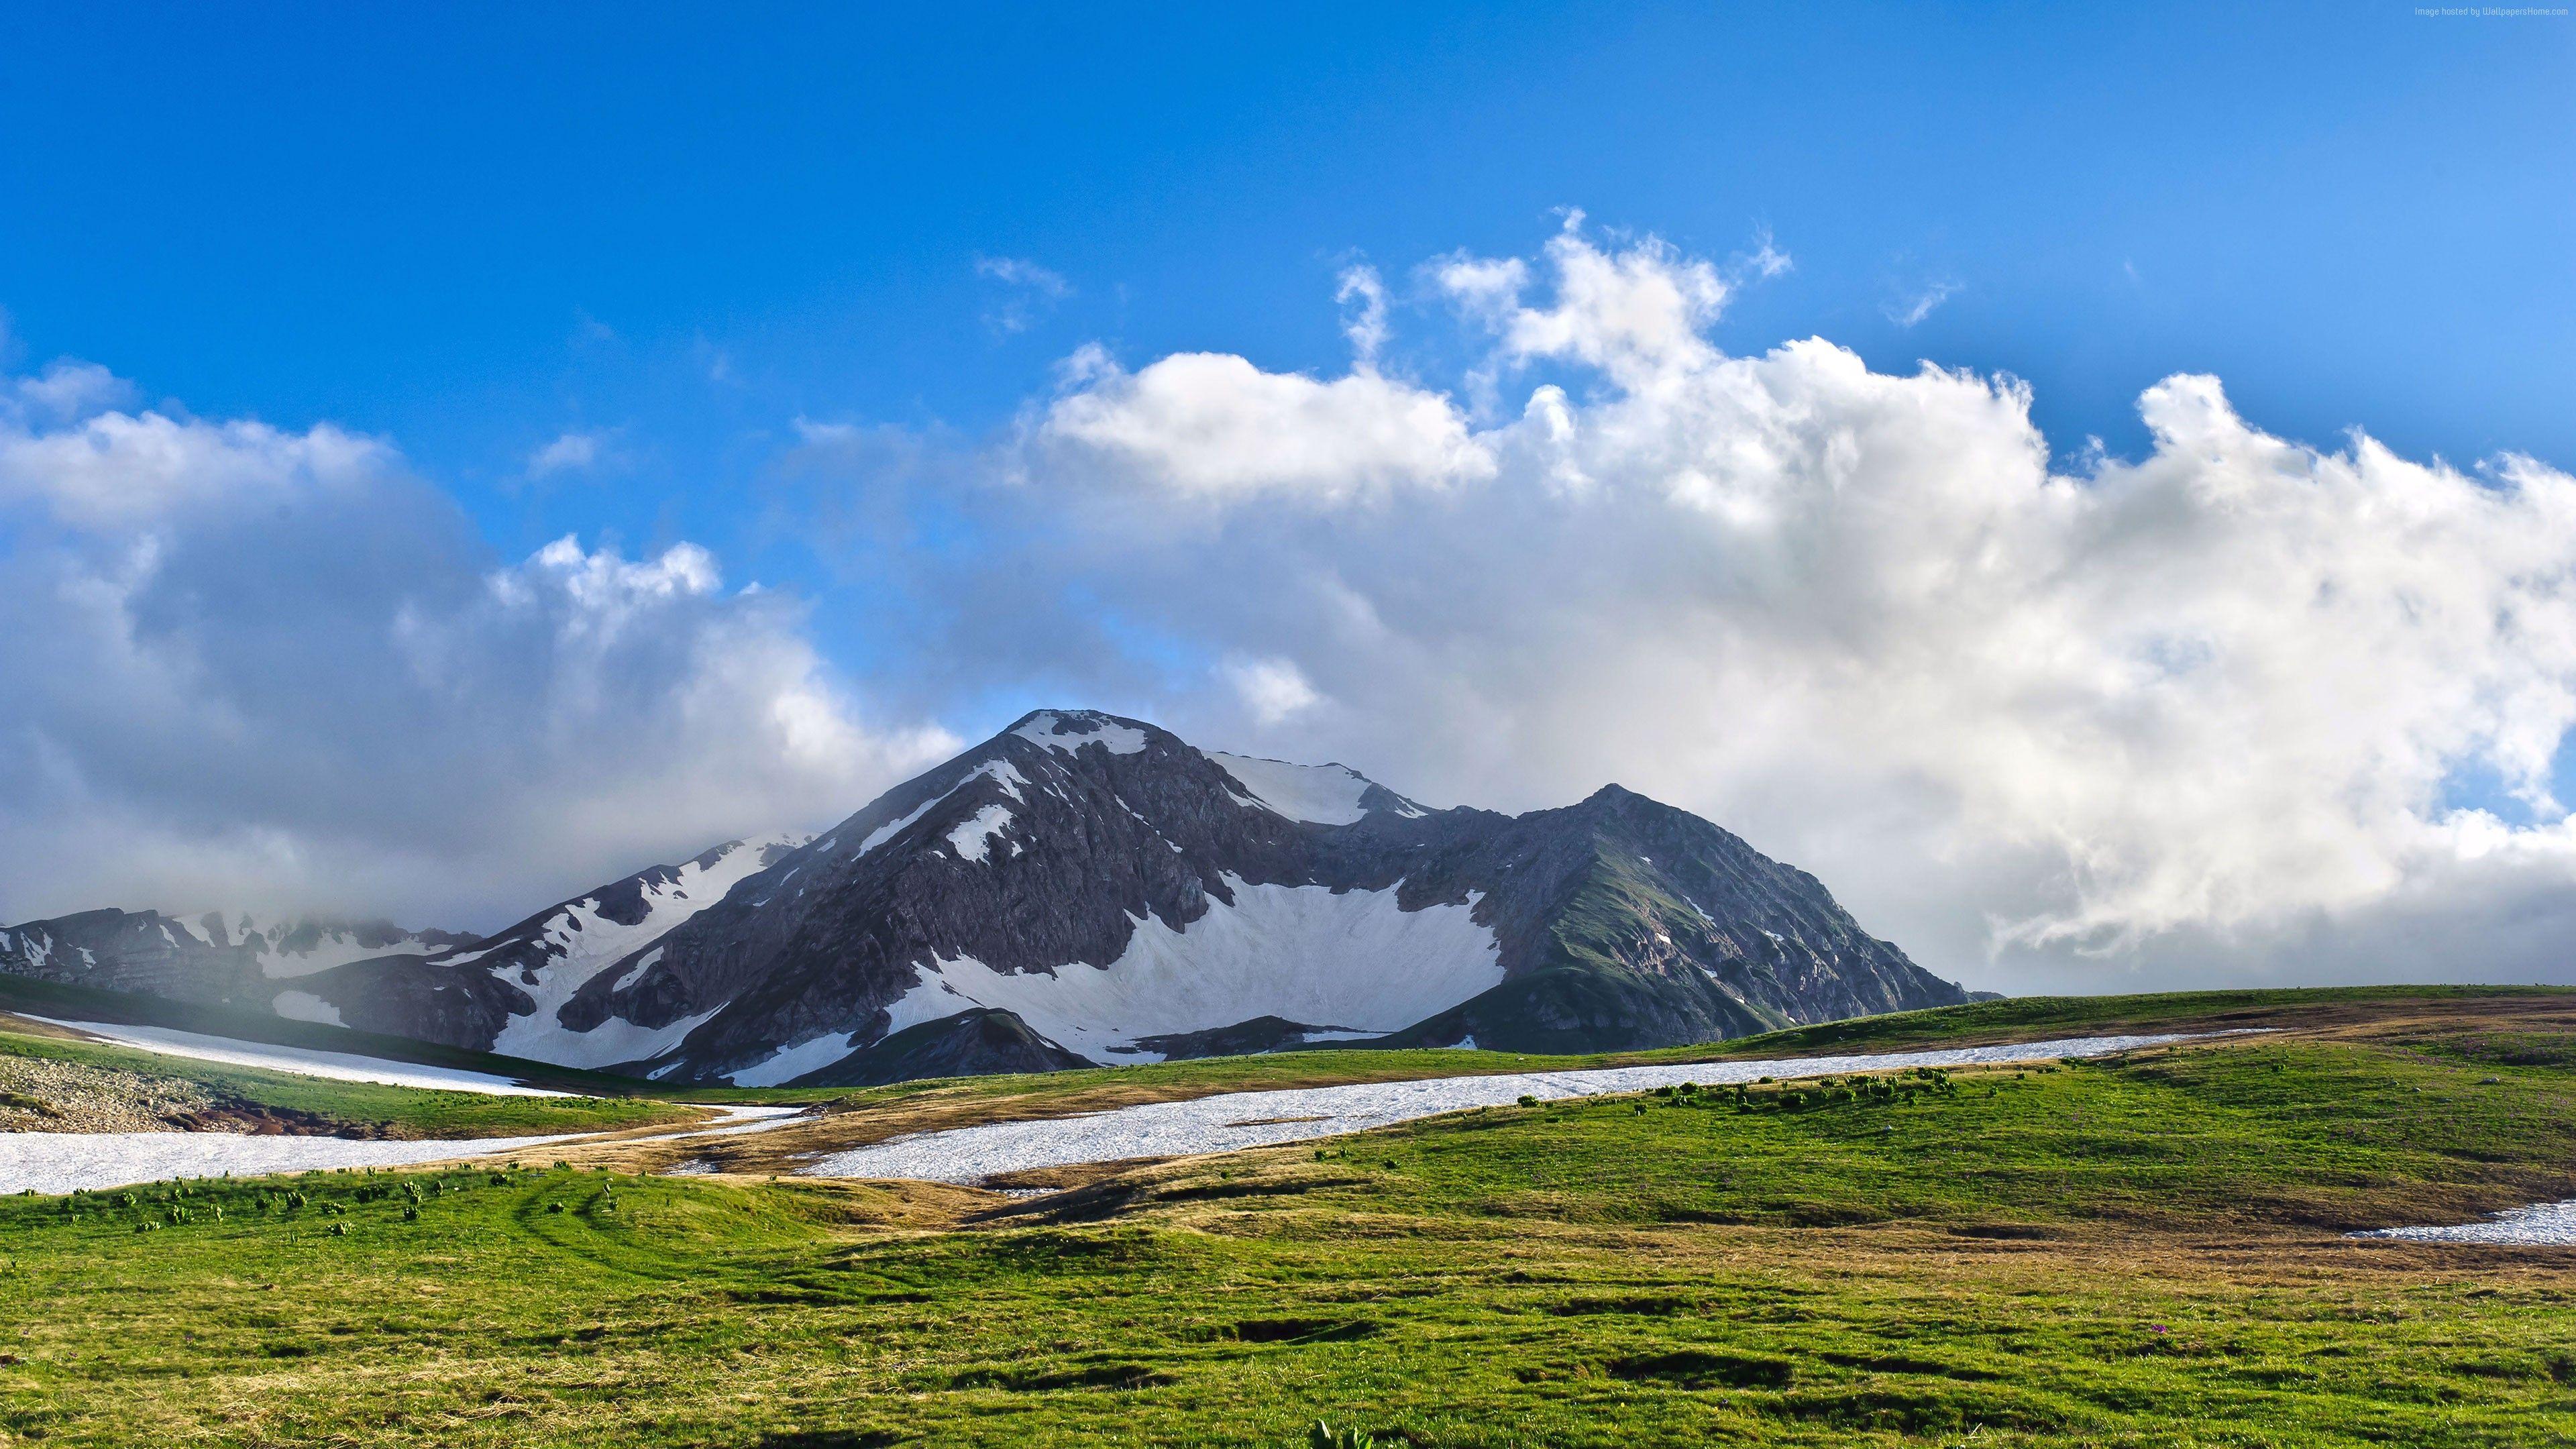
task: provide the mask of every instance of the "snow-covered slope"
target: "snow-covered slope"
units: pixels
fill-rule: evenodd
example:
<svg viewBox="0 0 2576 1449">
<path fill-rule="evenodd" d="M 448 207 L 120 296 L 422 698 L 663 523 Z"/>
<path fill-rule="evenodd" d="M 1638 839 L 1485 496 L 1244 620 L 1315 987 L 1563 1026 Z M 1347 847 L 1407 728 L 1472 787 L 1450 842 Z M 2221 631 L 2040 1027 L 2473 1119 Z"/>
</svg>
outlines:
<svg viewBox="0 0 2576 1449">
<path fill-rule="evenodd" d="M 1307 766 L 1209 751 L 1206 756 L 1221 766 L 1261 804 L 1289 819 L 1324 825 L 1356 824 L 1366 813 L 1361 801 L 1371 782 L 1343 765 Z"/>
<path fill-rule="evenodd" d="M 658 1056 L 677 1043 L 686 1030 L 645 1029 L 613 1016 L 582 1031 L 565 1026 L 559 1013 L 580 989 L 630 957 L 649 965 L 649 947 L 664 934 L 715 903 L 773 859 L 804 844 L 809 837 L 798 835 L 729 843 L 674 868 L 658 868 L 557 907 L 445 962 L 454 966 L 482 960 L 503 971 L 533 1001 L 530 1011 L 514 1014 L 490 1047 L 492 1051 L 570 1066 L 594 1067 Z"/>
<path fill-rule="evenodd" d="M 978 1007 L 1010 1010 L 1047 1039 L 1100 1062 L 1164 1060 L 1146 1039 L 1216 1030 L 1266 1016 L 1308 1026 L 1307 1040 L 1389 1033 L 1485 992 L 1503 980 L 1494 933 L 1472 920 L 1475 901 L 1404 911 L 1394 889 L 1333 891 L 1323 886 L 1252 885 L 1229 878 L 1234 904 L 1215 903 L 1201 918 L 1177 929 L 1152 916 L 1138 921 L 1127 950 L 1105 968 L 1071 963 L 1049 972 L 999 972 L 971 957 L 933 961 L 912 989 L 889 1007 L 887 1033 Z M 825 1033 L 732 1075 L 738 1085 L 772 1085 L 826 1067 L 858 1046 L 849 1033 Z"/>
</svg>

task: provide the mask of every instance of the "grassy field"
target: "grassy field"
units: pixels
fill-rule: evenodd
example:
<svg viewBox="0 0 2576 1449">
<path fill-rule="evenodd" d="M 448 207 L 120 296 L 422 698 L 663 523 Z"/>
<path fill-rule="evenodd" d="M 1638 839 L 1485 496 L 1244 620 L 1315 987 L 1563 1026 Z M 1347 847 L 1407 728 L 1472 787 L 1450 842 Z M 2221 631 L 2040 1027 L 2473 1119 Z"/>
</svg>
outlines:
<svg viewBox="0 0 2576 1449">
<path fill-rule="evenodd" d="M 2094 1063 L 1846 1082 L 1492 1109 L 1326 1143 L 1063 1176 L 1065 1190 L 1033 1199 L 933 1186 L 646 1177 L 528 1162 L 515 1172 L 326 1175 L 116 1200 L 0 1199 L 0 1444 L 836 1445 L 1077 1443 L 1298 1445 L 1316 1417 L 1419 1445 L 2523 1445 L 2576 1442 L 2576 1252 L 2347 1240 L 2349 1228 L 2445 1220 L 2576 1193 L 2576 1003 L 2567 993 L 2308 993 L 1977 1006 L 1854 1028 L 1872 1045 L 2258 1018 L 2279 1030 Z M 1315 1070 L 1292 1058 L 1142 1069 L 1163 1078 Z M 1025 1081 L 920 1089 L 1014 1100 L 1041 1090 Z M 901 1109 L 908 1095 L 860 1093 L 847 1116 Z"/>
<path fill-rule="evenodd" d="M 197 1060 L 0 1025 L 0 1108 L 8 1108 L 12 1127 L 41 1126 L 48 1106 L 61 1107 L 77 1122 L 76 1105 L 47 1102 L 42 1091 L 7 1090 L 15 1063 L 62 1063 L 91 1070 L 82 1074 L 88 1095 L 111 1094 L 138 1084 L 178 1083 L 194 1089 L 195 1118 L 210 1126 L 317 1132 L 373 1137 L 428 1138 L 513 1136 L 609 1130 L 688 1120 L 694 1113 L 665 1102 L 627 1098 L 505 1096 L 332 1080 Z"/>
</svg>

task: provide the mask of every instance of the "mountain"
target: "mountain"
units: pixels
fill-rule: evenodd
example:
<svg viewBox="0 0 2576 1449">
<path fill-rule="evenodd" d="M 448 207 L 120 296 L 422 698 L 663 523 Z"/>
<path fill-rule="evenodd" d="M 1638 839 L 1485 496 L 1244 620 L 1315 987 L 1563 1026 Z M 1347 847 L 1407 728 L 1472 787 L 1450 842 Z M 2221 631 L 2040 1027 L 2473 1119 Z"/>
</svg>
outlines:
<svg viewBox="0 0 2576 1449">
<path fill-rule="evenodd" d="M 1431 810 L 1340 765 L 1305 766 L 1199 750 L 1156 726 L 1095 712 L 1043 711 L 887 793 L 821 836 L 738 842 L 604 886 L 484 939 L 376 928 L 383 954 L 309 955 L 283 971 L 273 949 L 189 977 L 203 955 L 156 915 L 97 912 L 0 932 L 0 970 L 62 973 L 65 945 L 90 952 L 75 980 L 210 1000 L 270 1000 L 281 1013 L 671 1081 L 845 1085 L 970 1071 L 1031 1070 L 1280 1049 L 1325 1042 L 1557 1051 L 1616 1049 L 1709 1040 L 1806 1022 L 1961 1002 L 1966 995 L 1859 928 L 1819 882 L 1700 818 L 1611 785 L 1575 805 L 1513 817 L 1471 808 Z M 44 940 L 39 963 L 6 943 Z"/>
<path fill-rule="evenodd" d="M 265 1005 L 290 1018 L 332 1021 L 327 1009 L 306 987 L 310 980 L 359 962 L 444 951 L 472 943 L 473 937 L 440 931 L 407 931 L 382 921 L 352 922 L 321 918 L 264 924 L 251 917 L 212 912 L 192 917 L 103 909 L 0 929 L 0 972 L 52 981 L 211 1003 Z"/>
</svg>

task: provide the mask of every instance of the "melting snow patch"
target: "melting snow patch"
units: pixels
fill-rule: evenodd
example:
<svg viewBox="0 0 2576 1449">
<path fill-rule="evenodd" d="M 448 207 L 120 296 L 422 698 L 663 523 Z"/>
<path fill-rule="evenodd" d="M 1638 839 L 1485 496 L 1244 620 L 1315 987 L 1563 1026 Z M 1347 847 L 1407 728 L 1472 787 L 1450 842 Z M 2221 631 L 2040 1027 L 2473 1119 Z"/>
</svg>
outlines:
<svg viewBox="0 0 2576 1449">
<path fill-rule="evenodd" d="M 952 794 L 977 777 L 992 779 L 1008 795 L 1015 800 L 1026 801 L 1020 791 L 1031 783 L 1018 772 L 1013 764 L 1004 758 L 984 762 L 968 772 L 948 793 Z"/>
<path fill-rule="evenodd" d="M 336 1080 L 370 1082 L 425 1089 L 470 1091 L 494 1095 L 563 1096 L 570 1094 L 525 1086 L 506 1078 L 487 1074 L 373 1058 L 351 1053 L 330 1052 L 219 1037 L 159 1027 L 37 1018 L 123 1045 L 170 1055 Z"/>
<path fill-rule="evenodd" d="M 1372 782 L 1342 765 L 1308 766 L 1207 751 L 1207 757 L 1224 769 L 1263 805 L 1285 818 L 1327 825 L 1346 825 L 1359 822 L 1366 814 L 1359 801 Z"/>
<path fill-rule="evenodd" d="M 539 1059 L 574 1067 L 597 1068 L 660 1057 L 679 1047 L 686 1037 L 722 1009 L 721 1005 L 696 1015 L 684 1017 L 660 1027 L 645 1027 L 623 1017 L 611 1016 L 587 1032 L 576 1033 L 560 1029 Z"/>
<path fill-rule="evenodd" d="M 1959 1066 L 2098 1055 L 2189 1039 L 2185 1034 L 2072 1038 L 1979 1048 L 1770 1060 L 1688 1063 L 1581 1071 L 1484 1075 L 1211 1096 L 1192 1101 L 1148 1104 L 1066 1119 L 996 1123 L 903 1137 L 823 1157 L 801 1170 L 812 1175 L 917 1179 L 968 1184 L 996 1174 L 1056 1166 L 1220 1152 L 1362 1131 L 1475 1107 L 1507 1106 L 1524 1094 L 1545 1099 L 1640 1091 L 1687 1081 L 1710 1085 L 1751 1082 L 1763 1076 L 1835 1075 L 1921 1066 Z"/>
<path fill-rule="evenodd" d="M 827 1033 L 780 1049 L 769 1058 L 750 1067 L 731 1074 L 730 1081 L 739 1087 L 763 1087 L 776 1086 L 839 1061 L 854 1049 L 852 1034 Z"/>
<path fill-rule="evenodd" d="M 893 1008 L 893 1030 L 978 1006 L 1014 1011 L 1037 1033 L 1091 1059 L 1161 1060 L 1159 1054 L 1133 1049 L 1136 1038 L 1228 1027 L 1266 1014 L 1377 1035 L 1400 1029 L 1492 988 L 1503 980 L 1495 938 L 1471 919 L 1475 901 L 1404 911 L 1394 890 L 1334 892 L 1322 886 L 1251 885 L 1228 875 L 1234 906 L 1210 899 L 1208 913 L 1177 931 L 1151 915 L 1137 922 L 1126 951 L 1106 969 L 1073 962 L 1048 971 L 1000 973 L 969 957 L 937 961 Z"/>
<path fill-rule="evenodd" d="M 274 1014 L 287 1019 L 338 1026 L 345 1025 L 338 1007 L 318 996 L 301 990 L 285 990 L 277 993 L 271 1003 Z"/>
<path fill-rule="evenodd" d="M 482 1139 L 380 1140 L 213 1132 L 87 1133 L 0 1133 L 0 1194 L 28 1190 L 56 1194 L 182 1177 L 242 1176 L 362 1167 L 392 1167 L 463 1158 L 493 1157 L 598 1135 L 585 1133 Z M 785 1126 L 805 1111 L 793 1106 L 734 1106 L 717 1108 L 716 1125 L 668 1134 L 672 1140 L 733 1136 Z"/>
<path fill-rule="evenodd" d="M 1012 819 L 1009 808 L 999 805 L 987 805 L 978 810 L 975 815 L 953 829 L 946 838 L 951 848 L 962 861 L 983 863 L 992 844 Z M 1004 840 L 1005 858 L 1010 854 L 1009 843 Z"/>
<path fill-rule="evenodd" d="M 1070 754 L 1089 744 L 1099 743 L 1112 754 L 1140 753 L 1146 747 L 1147 739 L 1141 730 L 1117 723 L 1103 716 L 1068 717 L 1051 712 L 1041 712 L 1013 731 L 1018 736 L 1050 749 Z"/>
<path fill-rule="evenodd" d="M 2353 1233 L 2350 1237 L 2518 1246 L 2576 1245 L 2576 1200 L 2523 1207 L 2497 1214 L 2483 1222 L 2449 1226 L 2400 1227 Z"/>
<path fill-rule="evenodd" d="M 870 833 L 862 842 L 857 853 L 863 856 L 899 833 L 917 821 L 941 800 L 947 797 L 943 794 L 927 800 L 902 817 L 885 825 Z"/>
<path fill-rule="evenodd" d="M 568 1140 L 564 1135 L 468 1140 L 367 1140 L 316 1136 L 256 1135 L 204 1132 L 78 1134 L 0 1133 L 0 1192 L 34 1191 L 53 1194 L 168 1179 L 295 1172 L 348 1167 L 387 1167 L 514 1152 Z"/>
<path fill-rule="evenodd" d="M 661 1054 L 659 1050 L 629 1051 L 641 1029 L 615 1018 L 597 1030 L 626 1026 L 629 1034 L 593 1041 L 593 1033 L 576 1033 L 561 1025 L 560 1010 L 594 977 L 725 897 L 737 884 L 760 871 L 768 846 L 783 841 L 761 840 L 736 845 L 703 868 L 694 860 L 680 867 L 673 881 L 644 888 L 645 915 L 631 926 L 601 916 L 596 899 L 577 901 L 548 919 L 541 930 L 549 952 L 536 968 L 536 983 L 513 979 L 535 1001 L 534 1011 L 510 1019 L 493 1044 L 493 1051 L 574 1066 L 599 1066 Z M 628 968 L 649 968 L 658 957 L 659 947 Z"/>
<path fill-rule="evenodd" d="M 250 935 L 246 938 L 257 947 L 261 974 L 268 979 L 293 979 L 361 961 L 394 955 L 422 953 L 427 949 L 417 937 L 403 936 L 381 945 L 365 945 L 353 933 L 335 930 L 321 934 L 311 947 L 291 952 L 270 944 L 263 935 Z"/>
</svg>

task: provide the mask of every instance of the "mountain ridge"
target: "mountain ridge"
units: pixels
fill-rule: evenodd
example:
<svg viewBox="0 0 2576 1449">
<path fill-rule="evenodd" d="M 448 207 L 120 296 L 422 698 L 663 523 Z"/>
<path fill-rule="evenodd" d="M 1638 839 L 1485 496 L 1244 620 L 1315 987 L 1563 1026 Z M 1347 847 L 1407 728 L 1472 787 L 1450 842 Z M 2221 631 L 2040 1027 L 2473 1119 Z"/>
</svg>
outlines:
<svg viewBox="0 0 2576 1449">
<path fill-rule="evenodd" d="M 1969 998 L 1859 927 L 1812 875 L 1764 856 L 1718 825 L 1613 784 L 1567 806 L 1510 816 L 1466 806 L 1434 811 L 1339 763 L 1314 766 L 1201 750 L 1156 725 L 1094 711 L 1042 710 L 889 790 L 820 834 L 728 842 L 678 865 L 655 866 L 541 910 L 488 937 L 379 929 L 388 950 L 280 975 L 276 949 L 210 966 L 154 913 L 96 912 L 0 930 L 0 970 L 238 1003 L 266 989 L 278 1013 L 667 1081 L 839 1085 L 898 1071 L 1025 1070 L 1339 1042 L 1566 1051 L 1667 1045 Z M 74 921 L 90 958 L 70 977 L 58 941 Z"/>
</svg>

